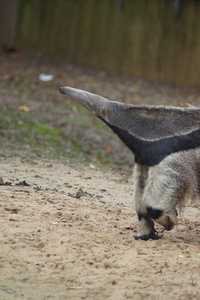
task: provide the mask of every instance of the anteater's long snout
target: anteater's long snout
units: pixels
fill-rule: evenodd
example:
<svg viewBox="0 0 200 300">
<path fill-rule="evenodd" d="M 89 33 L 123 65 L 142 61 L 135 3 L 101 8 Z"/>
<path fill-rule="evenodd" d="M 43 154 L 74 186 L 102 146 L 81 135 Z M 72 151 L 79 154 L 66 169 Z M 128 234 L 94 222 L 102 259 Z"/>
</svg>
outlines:
<svg viewBox="0 0 200 300">
<path fill-rule="evenodd" d="M 90 94 L 92 94 L 85 91 L 79 89 L 73 88 L 66 86 L 63 87 L 60 87 L 59 90 L 61 94 L 67 95 L 74 98 L 82 100 L 80 99 L 84 98 Z"/>
<path fill-rule="evenodd" d="M 78 89 L 69 87 L 68 86 L 64 86 L 59 88 L 60 93 L 79 100 L 82 104 L 83 105 L 94 114 L 97 116 L 101 116 L 102 109 L 103 110 L 105 110 L 106 106 L 108 106 L 110 103 L 111 102 L 107 99 L 98 95 Z"/>
</svg>

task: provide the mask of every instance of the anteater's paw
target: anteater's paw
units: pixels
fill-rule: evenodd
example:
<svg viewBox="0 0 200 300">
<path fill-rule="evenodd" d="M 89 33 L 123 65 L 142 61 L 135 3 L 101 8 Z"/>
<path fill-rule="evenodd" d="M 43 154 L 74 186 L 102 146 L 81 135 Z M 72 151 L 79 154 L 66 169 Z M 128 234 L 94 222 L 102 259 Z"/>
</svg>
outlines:
<svg viewBox="0 0 200 300">
<path fill-rule="evenodd" d="M 156 240 L 161 239 L 163 237 L 163 233 L 160 234 L 156 231 L 155 231 L 151 233 L 146 235 L 136 235 L 135 238 L 137 240 L 141 239 L 142 240 L 146 241 L 151 239 Z"/>
</svg>

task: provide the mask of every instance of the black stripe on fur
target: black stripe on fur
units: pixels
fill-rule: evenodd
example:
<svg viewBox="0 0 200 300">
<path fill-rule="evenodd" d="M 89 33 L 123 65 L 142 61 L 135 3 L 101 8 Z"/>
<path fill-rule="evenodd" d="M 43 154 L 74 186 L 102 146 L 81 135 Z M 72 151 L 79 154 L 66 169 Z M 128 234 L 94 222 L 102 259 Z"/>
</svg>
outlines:
<svg viewBox="0 0 200 300">
<path fill-rule="evenodd" d="M 182 151 L 193 149 L 200 147 L 200 130 L 194 131 L 186 135 L 176 136 L 155 141 L 145 141 L 135 137 L 126 130 L 117 127 L 112 125 L 100 117 L 99 117 L 104 123 L 112 129 L 114 133 L 118 135 L 119 137 L 130 150 L 134 153 L 135 157 L 135 162 L 137 163 L 144 164 L 149 167 L 154 166 L 158 164 L 165 158 L 170 154 Z"/>
</svg>

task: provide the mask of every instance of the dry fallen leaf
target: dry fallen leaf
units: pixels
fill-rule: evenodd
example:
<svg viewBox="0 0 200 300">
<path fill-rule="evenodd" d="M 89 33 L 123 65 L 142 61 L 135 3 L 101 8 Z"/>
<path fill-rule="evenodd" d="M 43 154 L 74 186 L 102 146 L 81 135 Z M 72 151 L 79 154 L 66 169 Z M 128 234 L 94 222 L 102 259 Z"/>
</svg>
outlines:
<svg viewBox="0 0 200 300">
<path fill-rule="evenodd" d="M 92 265 L 93 265 L 93 262 L 89 261 L 87 261 L 87 264 Z"/>
<path fill-rule="evenodd" d="M 30 108 L 27 106 L 20 106 L 19 105 L 18 110 L 28 112 L 30 111 Z"/>
<path fill-rule="evenodd" d="M 182 103 L 182 102 L 178 105 L 181 107 L 185 107 L 190 108 L 196 106 L 194 104 L 188 103 Z"/>
<path fill-rule="evenodd" d="M 108 147 L 107 150 L 107 152 L 112 153 L 116 152 L 115 151 L 112 147 Z"/>
<path fill-rule="evenodd" d="M 100 164 L 101 162 L 99 158 L 94 158 L 91 160 L 95 163 Z"/>
</svg>

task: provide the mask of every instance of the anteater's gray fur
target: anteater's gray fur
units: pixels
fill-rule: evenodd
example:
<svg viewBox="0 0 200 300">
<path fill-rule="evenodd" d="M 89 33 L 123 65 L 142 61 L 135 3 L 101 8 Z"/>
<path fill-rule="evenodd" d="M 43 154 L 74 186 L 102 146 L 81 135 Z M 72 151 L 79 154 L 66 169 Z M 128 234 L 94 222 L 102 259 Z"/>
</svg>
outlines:
<svg viewBox="0 0 200 300">
<path fill-rule="evenodd" d="M 80 100 L 83 105 L 95 115 L 108 125 L 130 149 L 135 154 L 134 179 L 134 199 L 135 207 L 139 220 L 139 224 L 136 239 L 140 239 L 159 238 L 154 227 L 154 221 L 162 225 L 166 230 L 171 230 L 177 222 L 177 214 L 176 207 L 184 204 L 187 199 L 194 200 L 199 199 L 200 187 L 200 108 L 184 108 L 157 106 L 139 106 L 129 105 L 109 100 L 97 95 L 80 90 L 68 87 L 61 87 L 60 92 L 64 94 Z"/>
</svg>

